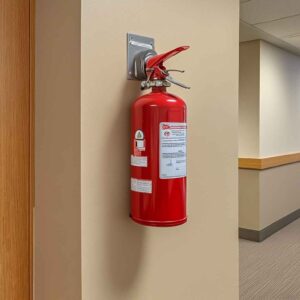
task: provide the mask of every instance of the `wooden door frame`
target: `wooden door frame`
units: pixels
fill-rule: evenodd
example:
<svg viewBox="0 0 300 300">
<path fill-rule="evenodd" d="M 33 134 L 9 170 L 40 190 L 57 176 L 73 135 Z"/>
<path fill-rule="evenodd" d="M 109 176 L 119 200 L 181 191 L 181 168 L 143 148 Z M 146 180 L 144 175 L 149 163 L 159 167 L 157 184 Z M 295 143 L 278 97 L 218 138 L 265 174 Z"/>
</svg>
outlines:
<svg viewBox="0 0 300 300">
<path fill-rule="evenodd" d="M 34 296 L 34 257 L 34 216 L 33 212 L 35 204 L 35 0 L 29 0 L 30 10 L 30 59 L 30 75 L 29 73 L 30 81 L 30 176 L 30 185 L 29 189 L 30 193 L 30 226 L 29 230 L 30 234 L 30 252 L 29 250 L 30 258 L 29 257 L 30 264 L 29 276 L 30 284 L 30 300 L 33 300 Z"/>
<path fill-rule="evenodd" d="M 1 231 L 0 258 L 0 299 L 28 300 L 33 299 L 33 286 L 34 280 L 33 274 L 34 216 L 33 212 L 34 202 L 34 183 L 35 179 L 34 154 L 34 136 L 35 132 L 34 125 L 35 119 L 34 100 L 35 88 L 34 84 L 35 54 L 35 0 L 1 0 L 0 5 L 0 39 L 1 43 L 0 50 L 0 94 L 0 180 L 0 198 L 1 218 L 0 227 Z"/>
</svg>

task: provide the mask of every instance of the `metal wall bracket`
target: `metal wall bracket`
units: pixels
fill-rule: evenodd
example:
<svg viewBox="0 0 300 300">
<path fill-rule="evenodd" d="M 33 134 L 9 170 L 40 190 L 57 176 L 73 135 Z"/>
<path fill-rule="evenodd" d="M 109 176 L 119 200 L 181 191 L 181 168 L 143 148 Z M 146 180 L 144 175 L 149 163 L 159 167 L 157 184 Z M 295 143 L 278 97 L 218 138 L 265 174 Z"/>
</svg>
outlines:
<svg viewBox="0 0 300 300">
<path fill-rule="evenodd" d="M 135 72 L 135 65 L 134 63 L 136 55 L 147 50 L 154 50 L 154 39 L 152 38 L 138 35 L 129 33 L 127 33 L 127 79 L 132 80 L 137 80 L 136 76 L 134 76 Z"/>
</svg>

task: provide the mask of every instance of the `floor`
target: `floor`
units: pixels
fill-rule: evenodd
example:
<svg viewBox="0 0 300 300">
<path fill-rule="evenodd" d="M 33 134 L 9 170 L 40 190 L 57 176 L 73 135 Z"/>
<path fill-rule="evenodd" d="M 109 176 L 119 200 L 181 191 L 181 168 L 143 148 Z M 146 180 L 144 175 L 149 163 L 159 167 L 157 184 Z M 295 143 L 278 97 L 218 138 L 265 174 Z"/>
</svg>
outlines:
<svg viewBox="0 0 300 300">
<path fill-rule="evenodd" d="M 300 300 L 300 219 L 298 219 L 261 243 L 252 242 L 244 240 L 240 240 L 240 300 Z"/>
</svg>

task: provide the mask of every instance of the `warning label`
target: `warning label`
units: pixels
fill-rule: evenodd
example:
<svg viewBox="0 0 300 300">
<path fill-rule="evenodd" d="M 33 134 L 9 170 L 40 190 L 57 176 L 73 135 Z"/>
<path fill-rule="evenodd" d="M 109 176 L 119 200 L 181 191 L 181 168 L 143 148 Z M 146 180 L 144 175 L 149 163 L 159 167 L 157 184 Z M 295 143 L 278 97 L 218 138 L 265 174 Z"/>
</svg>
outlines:
<svg viewBox="0 0 300 300">
<path fill-rule="evenodd" d="M 144 134 L 142 130 L 137 130 L 135 133 L 135 139 L 138 140 L 143 140 L 144 138 Z"/>
<path fill-rule="evenodd" d="M 147 193 L 152 193 L 152 181 L 150 180 L 142 180 L 134 178 L 131 178 L 131 190 L 136 192 Z"/>
<path fill-rule="evenodd" d="M 135 146 L 138 151 L 145 151 L 145 143 L 144 134 L 142 130 L 137 130 L 135 133 Z"/>
<path fill-rule="evenodd" d="M 185 177 L 186 175 L 186 147 L 187 127 L 186 123 L 181 123 L 162 122 L 160 125 L 160 179 L 176 178 Z"/>
<path fill-rule="evenodd" d="M 131 164 L 132 166 L 141 167 L 147 167 L 147 157 L 145 156 L 137 156 L 131 155 Z"/>
</svg>

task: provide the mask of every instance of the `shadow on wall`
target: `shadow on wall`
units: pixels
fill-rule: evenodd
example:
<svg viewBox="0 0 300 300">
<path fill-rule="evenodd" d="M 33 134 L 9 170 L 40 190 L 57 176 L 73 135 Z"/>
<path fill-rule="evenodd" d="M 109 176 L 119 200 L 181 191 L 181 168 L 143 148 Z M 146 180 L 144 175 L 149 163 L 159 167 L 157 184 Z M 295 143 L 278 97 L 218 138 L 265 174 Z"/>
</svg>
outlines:
<svg viewBox="0 0 300 300">
<path fill-rule="evenodd" d="M 105 217 L 106 219 L 105 241 L 106 253 L 104 265 L 105 265 L 108 283 L 115 293 L 118 292 L 123 295 L 130 292 L 130 289 L 134 284 L 139 272 L 143 255 L 145 232 L 146 228 L 133 222 L 129 217 L 130 207 L 130 108 L 132 103 L 140 94 L 140 82 L 134 81 L 126 81 L 123 89 L 118 98 L 118 109 L 115 114 L 115 118 L 111 121 L 110 131 L 103 143 L 106 148 L 107 157 L 103 158 L 102 168 L 106 170 L 105 175 L 107 177 L 104 195 L 109 195 L 109 198 L 101 200 L 106 201 L 105 208 L 107 209 Z"/>
</svg>

